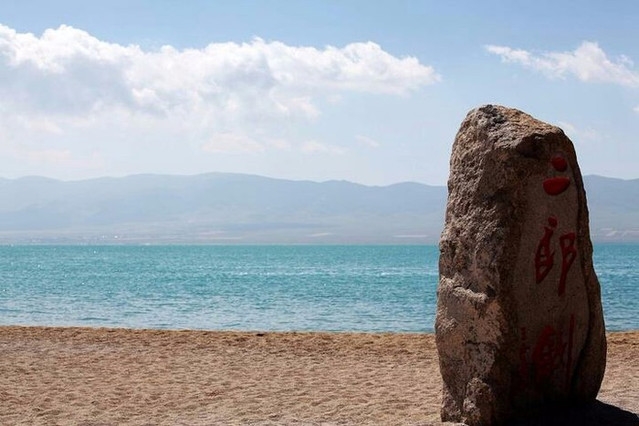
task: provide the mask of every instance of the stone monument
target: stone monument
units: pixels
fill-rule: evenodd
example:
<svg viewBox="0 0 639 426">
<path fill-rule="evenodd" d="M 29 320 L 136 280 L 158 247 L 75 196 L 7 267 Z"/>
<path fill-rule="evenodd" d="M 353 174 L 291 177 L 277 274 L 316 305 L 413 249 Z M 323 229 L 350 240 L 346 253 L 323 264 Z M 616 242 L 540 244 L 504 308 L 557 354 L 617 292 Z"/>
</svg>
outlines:
<svg viewBox="0 0 639 426">
<path fill-rule="evenodd" d="M 599 283 L 594 271 L 585 192 L 573 145 L 561 129 L 537 120 L 521 111 L 493 105 L 485 105 L 469 112 L 456 136 L 451 157 L 446 220 L 440 243 L 438 302 L 435 329 L 443 383 L 442 420 L 478 425 L 500 424 L 518 414 L 543 409 L 547 406 L 595 400 L 605 370 L 606 344 Z"/>
</svg>

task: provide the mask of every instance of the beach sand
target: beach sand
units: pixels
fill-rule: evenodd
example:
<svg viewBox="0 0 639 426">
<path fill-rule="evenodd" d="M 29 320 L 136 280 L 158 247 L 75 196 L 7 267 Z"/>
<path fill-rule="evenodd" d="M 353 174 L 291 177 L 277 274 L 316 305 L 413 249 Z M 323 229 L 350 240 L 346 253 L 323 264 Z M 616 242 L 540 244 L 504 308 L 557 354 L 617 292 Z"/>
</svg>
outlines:
<svg viewBox="0 0 639 426">
<path fill-rule="evenodd" d="M 433 334 L 278 333 L 25 327 L 0 327 L 0 424 L 59 424 L 63 425 L 150 424 L 190 425 L 207 424 L 389 424 L 438 424 L 441 384 Z M 639 332 L 610 333 L 606 375 L 600 392 L 598 413 L 609 420 L 616 415 L 632 424 L 639 409 Z"/>
</svg>

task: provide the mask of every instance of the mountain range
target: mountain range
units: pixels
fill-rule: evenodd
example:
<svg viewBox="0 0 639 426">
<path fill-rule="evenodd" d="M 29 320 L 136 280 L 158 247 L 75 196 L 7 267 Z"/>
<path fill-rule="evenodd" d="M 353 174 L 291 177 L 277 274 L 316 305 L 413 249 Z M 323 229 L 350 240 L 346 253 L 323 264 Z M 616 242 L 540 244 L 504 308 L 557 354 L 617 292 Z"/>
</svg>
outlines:
<svg viewBox="0 0 639 426">
<path fill-rule="evenodd" d="M 402 183 L 386 186 L 367 186 L 344 181 L 311 182 L 287 180 L 240 174 L 210 173 L 190 176 L 154 175 L 136 175 L 118 178 L 101 178 L 77 181 L 63 181 L 40 177 L 27 177 L 16 179 L 0 179 L 0 243 L 8 244 L 15 243 L 137 243 L 280 244 L 430 244 L 438 241 L 443 224 L 447 192 L 446 187 L 412 183 Z M 587 175 L 584 179 L 589 203 L 592 238 L 598 242 L 639 242 L 639 179 L 625 180 Z"/>
</svg>

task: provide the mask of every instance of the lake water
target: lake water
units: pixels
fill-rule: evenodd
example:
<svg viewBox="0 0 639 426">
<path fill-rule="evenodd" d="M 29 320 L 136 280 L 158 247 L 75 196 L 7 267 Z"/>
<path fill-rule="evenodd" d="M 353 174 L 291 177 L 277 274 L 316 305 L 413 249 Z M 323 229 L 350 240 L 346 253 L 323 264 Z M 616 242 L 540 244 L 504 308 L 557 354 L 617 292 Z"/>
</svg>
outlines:
<svg viewBox="0 0 639 426">
<path fill-rule="evenodd" d="M 306 331 L 433 332 L 436 300 L 438 250 L 436 246 L 1 246 L 0 251 L 0 325 L 104 326 L 142 328 Z M 607 330 L 639 330 L 639 245 L 610 245 L 595 245 L 595 265 L 601 284 Z"/>
</svg>

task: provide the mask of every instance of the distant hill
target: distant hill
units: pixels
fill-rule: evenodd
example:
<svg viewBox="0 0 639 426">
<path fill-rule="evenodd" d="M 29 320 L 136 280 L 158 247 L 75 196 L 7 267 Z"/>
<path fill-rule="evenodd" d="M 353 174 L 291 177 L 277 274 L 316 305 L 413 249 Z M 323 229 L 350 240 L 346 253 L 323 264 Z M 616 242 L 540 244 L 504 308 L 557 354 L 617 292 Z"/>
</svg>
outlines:
<svg viewBox="0 0 639 426">
<path fill-rule="evenodd" d="M 343 181 L 316 182 L 275 179 L 250 175 L 212 173 L 193 176 L 137 175 L 120 178 L 103 178 L 68 182 L 39 177 L 28 177 L 12 180 L 0 178 L 0 243 L 299 243 L 304 244 L 375 243 L 394 244 L 417 243 L 436 243 L 443 224 L 447 188 L 413 183 L 402 183 L 382 187 L 361 185 Z M 639 241 L 639 179 L 627 181 L 588 175 L 585 180 L 590 209 L 593 238 L 598 241 Z"/>
<path fill-rule="evenodd" d="M 595 241 L 603 242 L 607 241 L 614 242 L 639 242 L 639 179 L 625 180 L 596 176 L 584 176 L 584 184 L 586 188 L 588 201 L 592 236 Z"/>
</svg>

